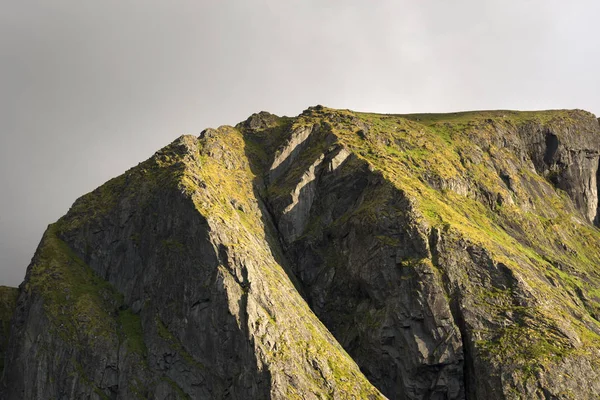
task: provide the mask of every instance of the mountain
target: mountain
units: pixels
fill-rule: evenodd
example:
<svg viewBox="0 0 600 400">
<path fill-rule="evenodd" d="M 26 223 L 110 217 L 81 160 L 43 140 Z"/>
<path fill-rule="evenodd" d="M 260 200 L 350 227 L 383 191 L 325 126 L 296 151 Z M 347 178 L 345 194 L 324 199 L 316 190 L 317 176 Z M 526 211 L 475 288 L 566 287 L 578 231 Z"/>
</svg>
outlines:
<svg viewBox="0 0 600 400">
<path fill-rule="evenodd" d="M 77 200 L 66 215 L 47 228 L 19 289 L 0 289 L 0 322 L 10 328 L 9 340 L 0 336 L 4 361 L 0 395 L 5 399 L 380 399 L 584 399 L 600 397 L 600 230 L 599 195 L 600 122 L 590 113 L 578 110 L 529 112 L 489 111 L 442 114 L 378 115 L 316 106 L 291 119 L 261 112 L 236 125 L 204 130 L 199 137 L 184 135 L 142 163 Z"/>
</svg>

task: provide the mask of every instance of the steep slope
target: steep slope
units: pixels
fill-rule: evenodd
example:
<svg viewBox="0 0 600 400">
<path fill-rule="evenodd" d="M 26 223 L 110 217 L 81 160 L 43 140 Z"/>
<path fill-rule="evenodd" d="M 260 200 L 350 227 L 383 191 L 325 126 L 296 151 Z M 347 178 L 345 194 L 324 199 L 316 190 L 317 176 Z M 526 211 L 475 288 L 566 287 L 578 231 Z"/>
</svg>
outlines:
<svg viewBox="0 0 600 400">
<path fill-rule="evenodd" d="M 379 392 L 370 385 L 353 362 L 307 306 L 276 257 L 279 249 L 270 240 L 261 218 L 260 203 L 253 194 L 252 175 L 243 151 L 244 145 L 240 132 L 229 127 L 205 131 L 200 138 L 185 135 L 158 153 L 154 157 L 75 202 L 68 214 L 47 230 L 29 269 L 21 291 L 12 331 L 4 377 L 5 399 L 67 398 L 240 399 L 255 398 L 381 398 Z"/>
<path fill-rule="evenodd" d="M 598 207 L 600 124 L 594 116 L 581 110 L 533 112 L 494 111 L 435 115 L 379 115 L 315 107 L 292 119 L 262 112 L 235 126 L 204 130 L 198 138 L 185 135 L 129 171 L 75 202 L 68 214 L 47 229 L 22 284 L 12 321 L 0 396 L 9 399 L 86 398 L 216 399 L 283 398 L 498 399 L 596 398 L 600 396 L 600 242 Z"/>
<path fill-rule="evenodd" d="M 6 349 L 8 344 L 10 329 L 10 322 L 15 309 L 18 293 L 17 288 L 8 287 L 4 286 L 0 286 L 0 373 L 3 372 L 4 366 L 4 360 Z"/>
<path fill-rule="evenodd" d="M 313 310 L 354 358 L 368 378 L 392 399 L 448 398 L 591 398 L 599 396 L 600 302 L 600 234 L 590 223 L 597 221 L 597 176 L 600 144 L 600 126 L 591 114 L 575 110 L 534 113 L 496 112 L 398 116 L 363 114 L 317 107 L 308 110 L 290 125 L 291 136 L 282 142 L 275 156 L 264 161 L 264 174 L 269 177 L 268 200 L 287 252 Z M 247 128 L 248 140 L 260 142 L 268 133 L 254 134 Z"/>
</svg>

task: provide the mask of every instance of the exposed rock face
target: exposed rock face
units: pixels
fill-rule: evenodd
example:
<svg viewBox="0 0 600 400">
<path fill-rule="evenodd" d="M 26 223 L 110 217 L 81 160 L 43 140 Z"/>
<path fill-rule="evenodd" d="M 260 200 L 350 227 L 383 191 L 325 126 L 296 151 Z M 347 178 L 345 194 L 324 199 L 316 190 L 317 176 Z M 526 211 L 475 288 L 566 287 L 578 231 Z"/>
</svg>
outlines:
<svg viewBox="0 0 600 400">
<path fill-rule="evenodd" d="M 591 114 L 583 112 L 520 114 L 505 112 L 439 116 L 376 116 L 312 109 L 297 120 L 294 129 L 312 133 L 302 141 L 285 141 L 275 154 L 289 154 L 295 161 L 284 169 L 279 161 L 268 170 L 278 169 L 276 179 L 271 179 L 267 197 L 290 260 L 312 308 L 359 365 L 364 373 L 388 398 L 509 398 L 517 392 L 527 398 L 572 394 L 584 398 L 600 392 L 594 383 L 582 392 L 579 385 L 565 385 L 559 368 L 554 371 L 549 365 L 566 365 L 575 359 L 588 367 L 578 369 L 579 383 L 596 376 L 592 364 L 598 362 L 597 338 L 594 351 L 574 356 L 582 346 L 578 333 L 597 335 L 597 297 L 575 313 L 572 308 L 582 304 L 576 286 L 593 291 L 595 286 L 576 282 L 572 287 L 561 288 L 562 268 L 579 269 L 583 281 L 598 282 L 593 260 L 578 260 L 573 252 L 565 261 L 565 251 L 558 248 L 566 235 L 597 234 L 594 228 L 575 234 L 584 220 L 594 221 L 597 204 L 596 179 L 600 130 Z M 559 224 L 568 214 L 569 223 L 562 232 L 547 233 L 539 222 Z M 548 293 L 562 291 L 568 292 L 566 304 L 548 300 Z M 597 258 L 598 246 L 588 240 L 583 252 Z M 571 201 L 559 200 L 553 185 L 569 194 Z M 548 316 L 558 307 L 565 307 L 565 318 Z M 572 327 L 583 311 L 586 326 Z M 542 271 L 554 267 L 558 276 Z M 519 344 L 519 334 L 530 338 Z M 533 249 L 536 258 L 526 255 Z"/>
<path fill-rule="evenodd" d="M 0 372 L 2 372 L 4 368 L 4 361 L 6 349 L 8 344 L 10 329 L 10 321 L 15 309 L 18 295 L 18 289 L 4 286 L 0 286 Z"/>
<path fill-rule="evenodd" d="M 291 258 L 296 260 L 296 273 L 303 283 L 313 309 L 355 359 L 372 382 L 391 398 L 428 398 L 435 395 L 453 399 L 464 398 L 463 379 L 463 355 L 460 331 L 453 322 L 441 280 L 430 261 L 426 233 L 411 220 L 412 205 L 402 192 L 393 189 L 381 176 L 370 171 L 366 164 L 352 156 L 338 171 L 322 169 L 312 191 L 305 191 L 304 208 L 310 210 L 304 222 L 295 225 L 306 226 L 309 220 L 318 221 L 309 234 L 299 239 L 306 232 L 302 230 L 287 234 L 287 230 L 281 230 L 283 237 L 289 244 Z M 284 222 L 289 215 L 284 210 L 281 217 Z M 326 195 L 317 199 L 313 192 Z"/>
<path fill-rule="evenodd" d="M 600 145 L 600 139 L 597 120 L 591 115 L 583 112 L 571 115 L 569 119 L 563 119 L 544 124 L 537 122 L 528 122 L 518 128 L 519 137 L 525 146 L 537 172 L 548 178 L 557 187 L 567 192 L 572 199 L 575 205 L 589 221 L 595 222 L 597 218 L 598 198 L 596 175 L 598 170 L 598 160 Z M 516 148 L 523 147 L 516 143 Z"/>
<path fill-rule="evenodd" d="M 600 126 L 596 118 L 583 111 L 520 113 L 506 111 L 450 114 L 393 116 L 356 113 L 315 106 L 296 118 L 280 118 L 262 111 L 236 126 L 204 130 L 199 137 L 183 136 L 145 162 L 76 201 L 67 215 L 48 228 L 29 268 L 16 304 L 2 300 L 13 313 L 1 395 L 7 399 L 87 398 L 100 399 L 349 398 L 431 399 L 594 398 L 600 396 L 600 231 L 592 224 L 598 221 L 598 159 L 600 155 Z"/>
</svg>

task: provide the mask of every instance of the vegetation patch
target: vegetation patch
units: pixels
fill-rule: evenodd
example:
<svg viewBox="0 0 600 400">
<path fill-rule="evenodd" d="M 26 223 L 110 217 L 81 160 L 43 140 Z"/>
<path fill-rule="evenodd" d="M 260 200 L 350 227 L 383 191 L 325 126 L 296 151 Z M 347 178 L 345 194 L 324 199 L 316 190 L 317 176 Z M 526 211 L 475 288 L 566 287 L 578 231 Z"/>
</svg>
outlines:
<svg viewBox="0 0 600 400">
<path fill-rule="evenodd" d="M 142 326 L 140 317 L 128 309 L 119 311 L 118 320 L 120 328 L 121 336 L 129 350 L 139 354 L 143 357 L 145 357 L 147 353 L 146 345 L 144 339 Z"/>
<path fill-rule="evenodd" d="M 26 292 L 34 291 L 43 297 L 45 310 L 55 329 L 64 340 L 80 346 L 88 340 L 93 341 L 99 337 L 108 338 L 115 333 L 116 324 L 112 316 L 121 301 L 121 297 L 111 285 L 96 275 L 56 234 L 56 225 L 51 225 L 45 233 L 37 253 L 34 257 L 30 278 L 25 287 Z"/>
</svg>

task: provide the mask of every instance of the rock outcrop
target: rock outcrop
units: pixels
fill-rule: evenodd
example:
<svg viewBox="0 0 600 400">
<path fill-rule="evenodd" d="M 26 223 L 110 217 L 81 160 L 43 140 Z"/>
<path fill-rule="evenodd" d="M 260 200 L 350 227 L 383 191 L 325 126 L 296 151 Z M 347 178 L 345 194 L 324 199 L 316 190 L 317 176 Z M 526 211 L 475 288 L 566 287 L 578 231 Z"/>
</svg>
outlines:
<svg viewBox="0 0 600 400">
<path fill-rule="evenodd" d="M 18 292 L 8 289 L 1 323 L 12 313 L 9 339 L 0 394 L 7 399 L 187 399 L 321 399 L 433 399 L 594 398 L 600 396 L 600 240 L 598 209 L 600 126 L 595 116 L 583 111 L 512 112 L 504 111 L 445 114 L 392 115 L 365 114 L 316 106 L 291 119 L 262 112 L 235 126 L 204 130 L 199 137 L 183 136 L 149 159 L 76 201 L 68 213 L 47 229 Z"/>
</svg>

